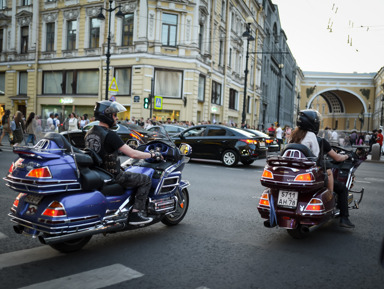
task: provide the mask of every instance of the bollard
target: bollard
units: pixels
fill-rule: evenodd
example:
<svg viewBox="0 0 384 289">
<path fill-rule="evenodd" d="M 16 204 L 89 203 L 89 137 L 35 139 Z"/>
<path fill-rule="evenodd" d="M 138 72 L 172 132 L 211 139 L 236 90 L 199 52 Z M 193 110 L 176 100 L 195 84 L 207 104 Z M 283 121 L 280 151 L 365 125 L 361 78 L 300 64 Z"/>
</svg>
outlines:
<svg viewBox="0 0 384 289">
<path fill-rule="evenodd" d="M 376 143 L 372 145 L 371 156 L 372 154 L 371 160 L 376 160 L 376 161 L 380 160 L 380 145 L 377 143 Z"/>
</svg>

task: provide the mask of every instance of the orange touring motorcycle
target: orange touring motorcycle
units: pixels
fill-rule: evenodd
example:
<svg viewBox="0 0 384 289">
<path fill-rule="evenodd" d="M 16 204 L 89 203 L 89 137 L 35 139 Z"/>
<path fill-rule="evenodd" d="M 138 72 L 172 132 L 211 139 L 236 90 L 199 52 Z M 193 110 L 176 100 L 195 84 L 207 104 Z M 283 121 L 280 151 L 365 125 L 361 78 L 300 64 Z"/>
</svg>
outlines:
<svg viewBox="0 0 384 289">
<path fill-rule="evenodd" d="M 266 187 L 259 201 L 258 210 L 262 218 L 267 219 L 264 223 L 265 227 L 271 228 L 276 226 L 287 229 L 288 234 L 294 238 L 299 239 L 304 237 L 309 233 L 341 214 L 337 202 L 337 195 L 326 188 L 326 168 L 331 168 L 335 179 L 345 184 L 348 189 L 348 202 L 350 208 L 358 209 L 364 193 L 364 187 L 359 191 L 352 191 L 357 167 L 366 159 L 369 147 L 365 146 L 356 146 L 349 150 L 335 146 L 331 147 L 337 152 L 350 155 L 346 161 L 337 163 L 328 159 L 323 159 L 325 165 L 319 166 L 316 158 L 308 148 L 301 144 L 288 144 L 281 155 L 269 157 L 261 178 L 261 184 Z M 358 200 L 354 200 L 355 193 L 359 196 Z"/>
</svg>

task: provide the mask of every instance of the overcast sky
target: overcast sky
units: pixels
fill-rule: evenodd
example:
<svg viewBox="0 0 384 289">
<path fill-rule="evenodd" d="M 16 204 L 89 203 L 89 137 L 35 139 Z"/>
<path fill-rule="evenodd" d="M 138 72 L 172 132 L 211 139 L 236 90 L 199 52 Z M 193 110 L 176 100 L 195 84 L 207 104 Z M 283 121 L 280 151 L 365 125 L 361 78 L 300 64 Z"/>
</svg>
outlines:
<svg viewBox="0 0 384 289">
<path fill-rule="evenodd" d="M 355 72 L 362 73 L 379 71 L 384 65 L 384 0 L 271 0 L 278 6 L 281 24 L 287 36 L 290 49 L 299 67 L 304 71 L 341 72 L 351 73 Z"/>
</svg>

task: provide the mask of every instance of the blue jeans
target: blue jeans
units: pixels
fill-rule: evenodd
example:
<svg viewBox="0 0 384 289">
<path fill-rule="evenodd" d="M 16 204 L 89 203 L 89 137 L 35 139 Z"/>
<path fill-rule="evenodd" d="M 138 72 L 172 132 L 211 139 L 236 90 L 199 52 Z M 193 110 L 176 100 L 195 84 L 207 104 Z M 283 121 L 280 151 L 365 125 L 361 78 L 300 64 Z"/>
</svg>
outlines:
<svg viewBox="0 0 384 289">
<path fill-rule="evenodd" d="M 29 134 L 27 139 L 25 143 L 26 143 L 27 146 L 28 144 L 28 143 L 32 142 L 33 145 L 35 145 L 35 138 L 34 134 Z"/>
</svg>

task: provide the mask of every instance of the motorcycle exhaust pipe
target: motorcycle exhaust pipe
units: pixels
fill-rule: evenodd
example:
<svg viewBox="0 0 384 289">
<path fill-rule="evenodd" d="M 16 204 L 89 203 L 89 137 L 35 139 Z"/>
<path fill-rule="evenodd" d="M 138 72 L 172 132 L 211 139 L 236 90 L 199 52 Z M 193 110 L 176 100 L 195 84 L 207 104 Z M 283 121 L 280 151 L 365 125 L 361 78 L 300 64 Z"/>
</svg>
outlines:
<svg viewBox="0 0 384 289">
<path fill-rule="evenodd" d="M 311 226 L 302 226 L 301 229 L 303 233 L 309 233 L 314 231 L 319 228 L 319 227 L 323 225 L 323 223 L 320 224 Z"/>
<path fill-rule="evenodd" d="M 39 236 L 39 240 L 42 244 L 47 245 L 65 242 L 68 241 L 75 239 L 87 237 L 89 236 L 98 234 L 103 233 L 105 234 L 111 232 L 115 232 L 124 228 L 126 224 L 124 223 L 120 223 L 105 227 L 84 231 L 75 233 L 71 233 L 63 235 L 55 236 Z"/>
</svg>

